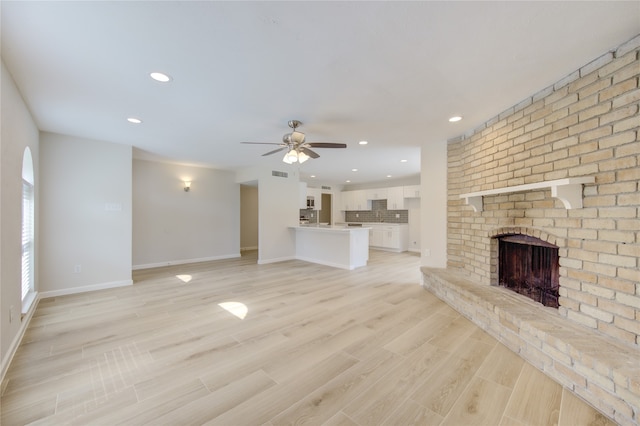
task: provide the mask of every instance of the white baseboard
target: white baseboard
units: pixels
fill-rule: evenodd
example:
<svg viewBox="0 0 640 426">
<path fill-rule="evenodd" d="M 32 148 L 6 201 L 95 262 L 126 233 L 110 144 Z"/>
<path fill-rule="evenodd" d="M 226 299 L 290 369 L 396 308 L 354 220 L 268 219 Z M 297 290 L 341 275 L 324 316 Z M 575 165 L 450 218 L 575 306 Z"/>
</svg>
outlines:
<svg viewBox="0 0 640 426">
<path fill-rule="evenodd" d="M 135 265 L 132 266 L 132 270 L 148 269 L 153 268 L 185 264 L 205 262 L 209 261 L 218 260 L 228 259 L 242 257 L 238 252 L 237 254 L 233 254 L 200 258 L 189 259 L 175 260 L 155 263 Z"/>
<path fill-rule="evenodd" d="M 297 258 L 294 256 L 289 256 L 285 257 L 269 259 L 263 260 L 265 259 L 258 259 L 257 263 L 260 264 L 264 264 L 275 263 L 285 261 L 294 260 Z"/>
<path fill-rule="evenodd" d="M 307 258 L 303 257 L 296 257 L 296 259 L 308 262 L 337 268 L 349 270 L 352 270 L 356 268 L 356 266 L 342 264 L 331 262 L 320 261 L 316 259 Z"/>
<path fill-rule="evenodd" d="M 46 298 L 74 294 L 106 289 L 114 288 L 133 285 L 133 280 L 123 280 L 121 281 L 117 281 L 83 286 L 63 289 L 50 291 L 40 292 L 40 298 Z"/>
<path fill-rule="evenodd" d="M 258 250 L 258 246 L 253 246 L 249 247 L 241 247 L 241 252 L 244 251 Z"/>
<path fill-rule="evenodd" d="M 4 358 L 1 363 L 0 378 L 0 382 L 2 382 L 14 356 L 22 340 L 39 302 L 41 297 L 39 293 L 35 292 L 35 300 L 31 304 L 27 312 L 22 316 L 21 321 L 20 329 L 12 341 Z"/>
</svg>

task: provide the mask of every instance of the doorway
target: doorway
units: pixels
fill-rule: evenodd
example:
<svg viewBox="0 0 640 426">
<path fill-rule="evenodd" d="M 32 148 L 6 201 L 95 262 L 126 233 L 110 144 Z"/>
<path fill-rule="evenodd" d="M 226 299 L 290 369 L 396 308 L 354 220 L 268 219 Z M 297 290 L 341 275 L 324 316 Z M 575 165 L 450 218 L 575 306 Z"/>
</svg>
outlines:
<svg viewBox="0 0 640 426">
<path fill-rule="evenodd" d="M 257 181 L 245 183 L 240 185 L 240 251 L 258 250 L 258 187 Z"/>
<path fill-rule="evenodd" d="M 322 208 L 319 212 L 318 223 L 327 223 L 332 226 L 332 194 L 322 193 L 321 196 L 321 202 Z"/>
</svg>

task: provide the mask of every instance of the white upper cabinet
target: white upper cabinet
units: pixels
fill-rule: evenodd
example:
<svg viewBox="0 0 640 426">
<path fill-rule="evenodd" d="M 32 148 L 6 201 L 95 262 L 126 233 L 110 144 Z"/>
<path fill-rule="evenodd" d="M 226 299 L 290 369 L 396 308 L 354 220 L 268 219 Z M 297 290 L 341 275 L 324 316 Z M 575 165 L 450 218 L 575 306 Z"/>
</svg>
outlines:
<svg viewBox="0 0 640 426">
<path fill-rule="evenodd" d="M 354 193 L 352 199 L 354 208 L 352 210 L 371 210 L 371 201 L 367 199 L 366 191 L 362 190 L 352 191 Z"/>
<path fill-rule="evenodd" d="M 386 199 L 387 197 L 387 192 L 388 188 L 378 188 L 374 189 L 369 189 L 365 190 L 366 198 L 368 200 L 379 200 Z"/>
<path fill-rule="evenodd" d="M 371 200 L 387 200 L 387 210 L 406 210 L 405 198 L 420 198 L 420 185 L 412 185 L 410 186 L 404 186 L 384 188 L 378 188 L 362 190 L 346 191 L 341 192 L 341 210 L 345 211 L 366 210 L 371 210 Z"/>
<path fill-rule="evenodd" d="M 401 210 L 405 209 L 404 200 L 404 187 L 392 187 L 387 189 L 387 210 Z"/>
<path fill-rule="evenodd" d="M 307 188 L 307 197 L 313 197 L 314 201 L 314 205 L 313 210 L 321 210 L 322 208 L 322 190 L 319 188 Z"/>
<path fill-rule="evenodd" d="M 405 186 L 404 189 L 404 198 L 420 198 L 420 185 L 414 185 L 410 186 Z"/>
<path fill-rule="evenodd" d="M 365 190 L 356 190 L 354 191 L 345 191 L 341 192 L 341 210 L 346 211 L 371 210 L 371 201 L 367 199 L 367 194 Z"/>
<path fill-rule="evenodd" d="M 352 191 L 341 191 L 340 194 L 340 201 L 339 199 L 340 205 L 340 209 L 341 211 L 345 211 L 350 210 L 349 208 L 351 204 Z"/>
</svg>

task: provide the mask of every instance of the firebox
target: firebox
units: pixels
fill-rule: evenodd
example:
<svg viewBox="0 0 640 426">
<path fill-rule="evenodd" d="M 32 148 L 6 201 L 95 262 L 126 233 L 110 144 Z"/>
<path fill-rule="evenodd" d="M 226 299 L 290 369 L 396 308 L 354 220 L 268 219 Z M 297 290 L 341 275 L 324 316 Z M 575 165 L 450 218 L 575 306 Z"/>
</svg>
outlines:
<svg viewBox="0 0 640 426">
<path fill-rule="evenodd" d="M 558 307 L 559 289 L 559 260 L 558 247 L 552 244 L 534 237 L 520 234 L 516 235 L 505 235 L 498 237 L 498 284 L 530 298 L 549 307 Z"/>
</svg>

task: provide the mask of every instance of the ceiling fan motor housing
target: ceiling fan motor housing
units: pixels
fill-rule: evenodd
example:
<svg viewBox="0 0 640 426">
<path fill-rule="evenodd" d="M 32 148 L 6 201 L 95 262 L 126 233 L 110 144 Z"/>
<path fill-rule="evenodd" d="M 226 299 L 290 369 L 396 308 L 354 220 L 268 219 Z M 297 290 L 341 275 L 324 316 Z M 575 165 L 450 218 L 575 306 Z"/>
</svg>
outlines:
<svg viewBox="0 0 640 426">
<path fill-rule="evenodd" d="M 303 143 L 305 139 L 305 134 L 301 132 L 295 131 L 294 132 L 288 133 L 283 136 L 283 142 L 287 144 L 299 145 Z"/>
</svg>

